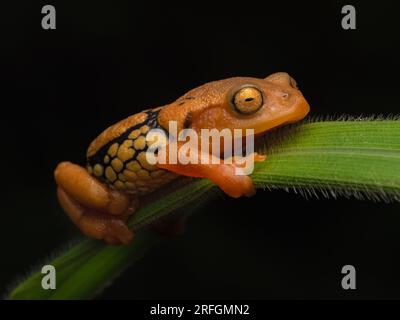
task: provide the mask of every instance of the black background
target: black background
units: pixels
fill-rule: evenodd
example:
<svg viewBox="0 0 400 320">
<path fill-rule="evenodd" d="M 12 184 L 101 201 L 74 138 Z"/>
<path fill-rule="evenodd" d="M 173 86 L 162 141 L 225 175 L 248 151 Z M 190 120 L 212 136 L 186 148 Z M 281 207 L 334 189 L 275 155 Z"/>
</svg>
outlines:
<svg viewBox="0 0 400 320">
<path fill-rule="evenodd" d="M 209 81 L 234 76 L 264 77 L 276 71 L 287 71 L 296 79 L 312 108 L 311 115 L 341 115 L 398 114 L 399 37 L 398 7 L 395 1 L 319 1 L 279 2 L 266 0 L 259 3 L 248 1 L 223 3 L 195 1 L 179 5 L 166 2 L 106 1 L 16 2 L 14 8 L 2 7 L 1 46 L 1 76 L 4 81 L 1 100 L 2 160 L 1 244 L 0 291 L 52 252 L 79 234 L 58 206 L 52 172 L 59 161 L 68 160 L 83 164 L 86 149 L 91 140 L 106 127 L 145 108 L 165 105 L 192 88 Z M 225 197 L 212 202 L 189 221 L 187 232 L 181 237 L 164 242 L 113 283 L 99 298 L 400 298 L 400 205 L 351 200 L 306 199 L 283 191 L 259 192 L 254 198 L 233 200 Z M 353 264 L 357 271 L 357 291 L 345 291 L 340 287 L 342 265 Z M 357 9 L 357 30 L 342 30 L 341 25 L 341 7 L 349 2 Z M 57 30 L 41 29 L 41 9 L 44 4 L 53 4 L 57 11 Z"/>
</svg>

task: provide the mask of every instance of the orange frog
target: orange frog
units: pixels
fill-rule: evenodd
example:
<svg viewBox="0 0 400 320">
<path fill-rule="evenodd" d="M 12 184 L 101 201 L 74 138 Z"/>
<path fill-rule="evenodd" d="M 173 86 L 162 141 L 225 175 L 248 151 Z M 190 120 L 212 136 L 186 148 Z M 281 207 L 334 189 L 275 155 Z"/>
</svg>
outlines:
<svg viewBox="0 0 400 320">
<path fill-rule="evenodd" d="M 309 111 L 309 106 L 302 94 L 298 89 L 295 80 L 286 73 L 275 73 L 264 79 L 245 77 L 236 77 L 218 81 L 210 82 L 192 90 L 170 104 L 133 115 L 109 127 L 92 142 L 87 151 L 87 168 L 68 162 L 59 163 L 55 171 L 55 179 L 58 187 L 57 192 L 60 204 L 71 219 L 87 236 L 97 239 L 102 239 L 110 244 L 128 244 L 133 239 L 133 234 L 126 224 L 127 220 L 139 207 L 139 198 L 169 183 L 181 175 L 209 179 L 220 187 L 224 192 L 233 197 L 249 196 L 255 193 L 252 180 L 248 175 L 235 175 L 235 163 L 204 164 L 200 163 L 181 164 L 177 163 L 151 164 L 147 161 L 146 152 L 149 146 L 146 136 L 154 128 L 164 130 L 168 135 L 169 121 L 176 121 L 178 130 L 190 128 L 198 132 L 202 129 L 253 129 L 256 136 L 274 128 L 303 119 Z M 255 161 L 263 161 L 265 157 L 256 154 Z"/>
</svg>

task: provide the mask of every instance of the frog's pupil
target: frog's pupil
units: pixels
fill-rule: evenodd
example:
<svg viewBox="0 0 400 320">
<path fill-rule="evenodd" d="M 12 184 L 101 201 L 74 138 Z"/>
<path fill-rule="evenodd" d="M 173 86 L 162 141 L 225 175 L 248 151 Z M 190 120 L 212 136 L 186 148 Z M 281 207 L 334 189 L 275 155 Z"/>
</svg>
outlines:
<svg viewBox="0 0 400 320">
<path fill-rule="evenodd" d="M 249 102 L 255 99 L 251 97 L 249 98 L 244 99 L 246 100 L 244 101 Z"/>
</svg>

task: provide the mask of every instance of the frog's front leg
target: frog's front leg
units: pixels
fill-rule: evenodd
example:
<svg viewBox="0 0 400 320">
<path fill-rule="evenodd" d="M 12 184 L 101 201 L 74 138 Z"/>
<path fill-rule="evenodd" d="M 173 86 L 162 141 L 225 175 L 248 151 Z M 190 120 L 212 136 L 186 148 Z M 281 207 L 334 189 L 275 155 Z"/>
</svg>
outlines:
<svg viewBox="0 0 400 320">
<path fill-rule="evenodd" d="M 127 195 L 119 192 L 110 188 L 93 177 L 83 168 L 70 162 L 62 162 L 57 167 L 54 173 L 56 182 L 58 186 L 57 193 L 60 204 L 72 220 L 81 230 L 86 235 L 96 239 L 102 239 L 111 244 L 127 244 L 132 240 L 133 234 L 126 224 L 127 219 L 136 209 L 138 205 L 137 199 L 132 199 Z"/>
<path fill-rule="evenodd" d="M 255 191 L 252 179 L 248 176 L 244 175 L 236 175 L 236 168 L 234 164 L 228 164 L 222 163 L 220 164 L 187 164 L 183 165 L 179 164 L 160 164 L 157 166 L 181 175 L 199 178 L 207 178 L 217 185 L 227 194 L 232 197 L 237 198 L 244 195 L 247 196 L 251 196 L 255 194 Z"/>
<path fill-rule="evenodd" d="M 234 162 L 225 162 L 219 158 L 219 163 L 212 163 L 211 159 L 213 155 L 207 155 L 208 163 L 204 164 L 201 160 L 204 155 L 200 150 L 197 154 L 198 159 L 197 163 L 189 163 L 185 164 L 175 163 L 158 163 L 157 166 L 181 175 L 199 178 L 207 178 L 217 185 L 227 194 L 232 197 L 237 198 L 244 195 L 248 197 L 255 194 L 255 189 L 251 177 L 243 174 L 239 176 L 238 171 L 242 170 L 241 165 Z M 254 162 L 265 161 L 265 156 L 259 155 L 256 152 L 254 156 Z M 165 159 L 169 159 L 169 148 L 165 148 L 164 152 L 166 153 Z M 183 145 L 178 143 L 176 150 L 178 150 Z M 171 148 L 173 150 L 176 148 Z"/>
</svg>

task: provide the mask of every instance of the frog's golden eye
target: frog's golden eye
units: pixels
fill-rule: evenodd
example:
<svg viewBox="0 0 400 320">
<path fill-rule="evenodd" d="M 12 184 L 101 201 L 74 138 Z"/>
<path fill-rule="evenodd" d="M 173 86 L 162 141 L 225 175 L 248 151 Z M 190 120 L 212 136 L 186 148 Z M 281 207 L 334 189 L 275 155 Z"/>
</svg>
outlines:
<svg viewBox="0 0 400 320">
<path fill-rule="evenodd" d="M 244 87 L 240 89 L 233 95 L 232 102 L 233 105 L 238 112 L 244 114 L 250 114 L 255 112 L 260 109 L 263 104 L 263 96 L 261 92 L 257 88 L 250 86 Z"/>
</svg>

